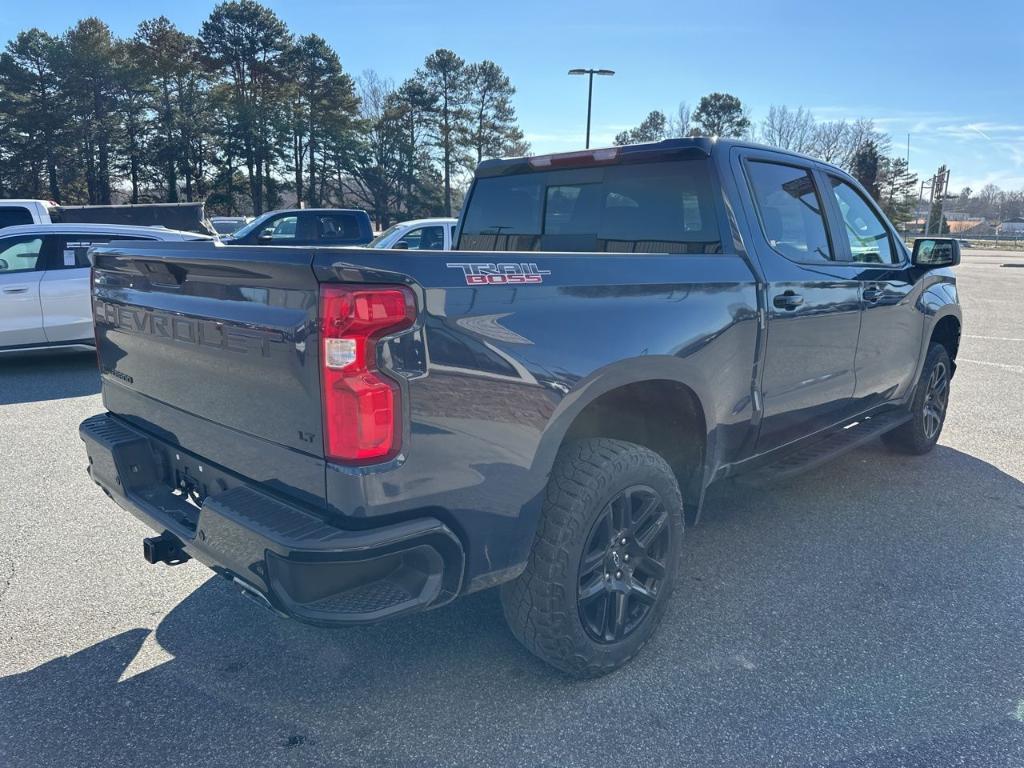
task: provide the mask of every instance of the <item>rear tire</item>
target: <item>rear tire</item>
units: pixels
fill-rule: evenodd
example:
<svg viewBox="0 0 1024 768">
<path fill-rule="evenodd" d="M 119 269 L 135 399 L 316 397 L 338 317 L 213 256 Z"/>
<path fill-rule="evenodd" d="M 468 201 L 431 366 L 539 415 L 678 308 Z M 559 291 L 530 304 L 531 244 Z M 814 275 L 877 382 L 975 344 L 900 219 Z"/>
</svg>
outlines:
<svg viewBox="0 0 1024 768">
<path fill-rule="evenodd" d="M 501 599 L 506 619 L 514 635 L 533 653 L 555 667 L 577 677 L 596 677 L 621 667 L 640 651 L 660 623 L 672 592 L 683 530 L 683 507 L 679 486 L 671 469 L 661 456 L 641 446 L 618 440 L 599 438 L 571 443 L 560 451 L 549 481 L 541 519 L 527 566 L 518 579 L 502 586 Z"/>
<path fill-rule="evenodd" d="M 913 455 L 921 455 L 930 451 L 937 442 L 943 427 L 947 409 L 952 366 L 946 347 L 933 342 L 929 348 L 923 369 L 911 403 L 912 419 L 882 436 L 883 443 L 894 450 Z"/>
</svg>

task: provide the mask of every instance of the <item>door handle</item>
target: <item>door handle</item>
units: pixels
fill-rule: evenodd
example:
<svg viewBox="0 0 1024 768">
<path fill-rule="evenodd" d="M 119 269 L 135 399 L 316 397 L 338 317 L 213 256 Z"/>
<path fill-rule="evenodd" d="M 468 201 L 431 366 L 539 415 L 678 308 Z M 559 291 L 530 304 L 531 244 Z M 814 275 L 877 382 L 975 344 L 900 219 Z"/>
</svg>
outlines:
<svg viewBox="0 0 1024 768">
<path fill-rule="evenodd" d="M 776 308 L 788 310 L 794 310 L 803 303 L 803 297 L 790 290 L 788 290 L 783 293 L 774 297 L 773 303 Z"/>
<path fill-rule="evenodd" d="M 18 287 L 12 287 L 3 289 L 3 293 L 8 294 L 17 294 L 26 293 L 29 288 L 22 286 Z"/>
<path fill-rule="evenodd" d="M 862 293 L 862 296 L 865 301 L 872 303 L 878 302 L 882 298 L 883 292 L 880 288 L 870 287 L 872 288 L 865 288 Z"/>
</svg>

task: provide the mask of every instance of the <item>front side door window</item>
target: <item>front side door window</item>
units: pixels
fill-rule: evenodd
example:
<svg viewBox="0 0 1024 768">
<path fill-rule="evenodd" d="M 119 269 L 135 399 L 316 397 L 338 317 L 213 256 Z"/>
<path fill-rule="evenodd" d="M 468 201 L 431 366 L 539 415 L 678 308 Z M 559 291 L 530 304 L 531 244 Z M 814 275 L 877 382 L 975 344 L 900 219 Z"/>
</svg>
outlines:
<svg viewBox="0 0 1024 768">
<path fill-rule="evenodd" d="M 0 241 L 0 274 L 7 274 L 19 272 L 30 272 L 42 267 L 40 262 L 43 243 L 43 236 L 23 236 Z"/>
<path fill-rule="evenodd" d="M 852 261 L 857 263 L 876 264 L 890 264 L 899 263 L 900 259 L 893 245 L 891 236 L 886 226 L 860 193 L 847 183 L 833 176 L 828 176 L 843 223 L 845 235 L 849 243 Z"/>
<path fill-rule="evenodd" d="M 437 226 L 427 226 L 414 228 L 404 235 L 398 242 L 397 247 L 412 250 L 444 250 L 444 231 L 443 226 Z"/>
<path fill-rule="evenodd" d="M 298 234 L 298 215 L 292 214 L 270 219 L 261 226 L 257 235 L 257 242 L 264 244 L 275 244 L 282 245 L 295 244 Z"/>
</svg>

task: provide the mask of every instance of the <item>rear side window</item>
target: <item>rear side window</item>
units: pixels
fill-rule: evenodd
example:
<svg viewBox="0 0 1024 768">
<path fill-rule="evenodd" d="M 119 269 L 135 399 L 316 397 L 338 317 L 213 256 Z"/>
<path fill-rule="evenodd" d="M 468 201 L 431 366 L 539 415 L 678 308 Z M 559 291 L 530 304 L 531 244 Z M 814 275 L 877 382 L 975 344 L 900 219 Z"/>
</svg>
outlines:
<svg viewBox="0 0 1024 768">
<path fill-rule="evenodd" d="M 25 207 L 19 206 L 0 206 L 0 228 L 17 225 L 22 225 L 34 223 L 32 215 Z"/>
<path fill-rule="evenodd" d="M 463 224 L 458 248 L 466 250 L 526 250 L 634 253 L 720 253 L 721 241 L 706 160 L 686 160 L 669 162 L 618 165 L 602 168 L 582 168 L 530 173 L 500 177 L 484 177 L 476 181 Z"/>
<path fill-rule="evenodd" d="M 137 236 L 120 236 L 93 234 L 76 234 L 55 236 L 56 248 L 51 253 L 50 263 L 46 266 L 48 270 L 80 268 L 89 267 L 88 251 L 91 247 L 104 245 L 114 241 L 131 240 L 137 241 L 141 240 L 146 241 L 154 239 Z"/>
<path fill-rule="evenodd" d="M 833 260 L 834 256 L 828 238 L 822 211 L 821 200 L 809 170 L 798 167 L 769 162 L 751 161 L 748 165 L 748 174 L 763 231 L 771 247 L 782 255 L 795 261 Z"/>
<path fill-rule="evenodd" d="M 350 214 L 318 214 L 315 220 L 317 233 L 320 240 L 326 242 L 335 242 L 357 240 L 360 236 L 360 230 L 357 218 Z"/>
</svg>

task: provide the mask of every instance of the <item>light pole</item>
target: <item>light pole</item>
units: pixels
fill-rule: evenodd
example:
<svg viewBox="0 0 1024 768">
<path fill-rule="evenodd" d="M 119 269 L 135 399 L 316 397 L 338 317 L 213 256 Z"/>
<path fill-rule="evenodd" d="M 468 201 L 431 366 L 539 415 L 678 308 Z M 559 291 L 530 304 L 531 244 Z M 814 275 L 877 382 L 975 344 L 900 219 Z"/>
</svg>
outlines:
<svg viewBox="0 0 1024 768">
<path fill-rule="evenodd" d="M 605 76 L 611 76 L 615 74 L 614 70 L 604 69 L 593 69 L 575 68 L 568 71 L 569 75 L 589 75 L 588 92 L 587 121 L 586 138 L 586 143 L 585 148 L 589 149 L 591 120 L 592 95 L 593 85 L 593 78 L 595 74 Z"/>
</svg>

